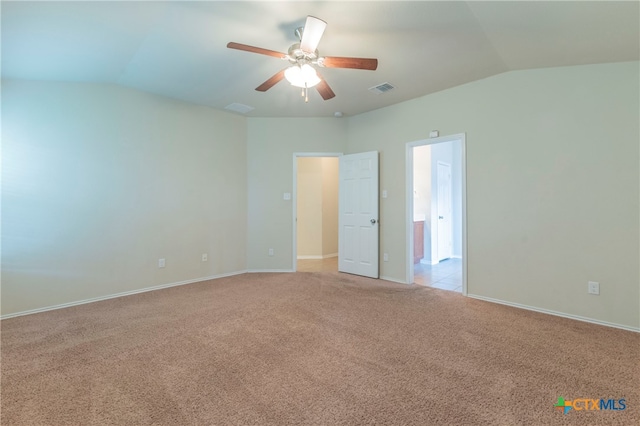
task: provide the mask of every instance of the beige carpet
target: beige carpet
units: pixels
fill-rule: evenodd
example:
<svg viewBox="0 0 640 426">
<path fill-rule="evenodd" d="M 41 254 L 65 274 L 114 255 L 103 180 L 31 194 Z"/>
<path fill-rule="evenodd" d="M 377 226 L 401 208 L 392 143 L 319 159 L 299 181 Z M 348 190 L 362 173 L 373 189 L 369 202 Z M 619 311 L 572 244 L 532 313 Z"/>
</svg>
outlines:
<svg viewBox="0 0 640 426">
<path fill-rule="evenodd" d="M 412 287 L 335 273 L 301 273 L 293 274 L 248 274 L 1 321 L 1 425 L 363 425 L 552 425 L 640 424 L 640 334 L 549 316 L 466 298 L 456 293 L 421 287 Z M 560 395 L 566 399 L 625 399 L 627 410 L 569 411 L 566 415 L 553 407 Z"/>
</svg>

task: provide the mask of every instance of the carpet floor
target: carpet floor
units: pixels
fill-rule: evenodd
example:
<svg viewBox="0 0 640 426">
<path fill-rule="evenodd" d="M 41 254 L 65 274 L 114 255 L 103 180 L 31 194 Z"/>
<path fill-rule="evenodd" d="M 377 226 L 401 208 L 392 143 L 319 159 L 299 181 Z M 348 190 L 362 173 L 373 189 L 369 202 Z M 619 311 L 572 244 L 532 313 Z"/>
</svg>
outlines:
<svg viewBox="0 0 640 426">
<path fill-rule="evenodd" d="M 1 324 L 1 425 L 466 425 L 640 425 L 640 334 L 488 303 L 443 290 L 397 284 L 334 272 L 281 274 L 246 274 L 4 320 Z M 614 400 L 624 399 L 625 410 L 595 410 L 580 398 Z M 560 396 L 576 405 L 566 414 L 554 407 Z"/>
</svg>

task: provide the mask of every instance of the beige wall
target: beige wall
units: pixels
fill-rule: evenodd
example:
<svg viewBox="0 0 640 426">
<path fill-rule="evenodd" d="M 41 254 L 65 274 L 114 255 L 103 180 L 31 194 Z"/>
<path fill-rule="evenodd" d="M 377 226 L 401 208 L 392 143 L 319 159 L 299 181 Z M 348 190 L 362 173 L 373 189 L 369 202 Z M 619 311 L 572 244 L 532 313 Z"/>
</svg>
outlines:
<svg viewBox="0 0 640 426">
<path fill-rule="evenodd" d="M 421 221 L 430 220 L 431 216 L 431 145 L 422 145 L 413 148 L 413 179 L 414 189 L 413 216 L 415 221 Z"/>
<path fill-rule="evenodd" d="M 322 160 L 323 182 L 322 191 L 323 191 L 322 198 L 323 202 L 322 209 L 323 218 L 322 227 L 322 256 L 326 258 L 338 254 L 338 210 L 339 168 L 339 159 L 336 157 L 324 157 Z"/>
<path fill-rule="evenodd" d="M 248 186 L 248 268 L 252 271 L 289 271 L 293 269 L 293 211 L 292 200 L 283 200 L 283 193 L 293 191 L 293 153 L 342 153 L 345 149 L 347 123 L 346 119 L 326 118 L 248 118 L 247 123 Z M 269 247 L 274 249 L 274 256 L 268 256 Z"/>
<path fill-rule="evenodd" d="M 300 157 L 297 161 L 297 254 L 298 258 L 321 258 L 323 250 L 323 180 L 322 159 L 315 157 Z"/>
<path fill-rule="evenodd" d="M 303 259 L 313 258 L 318 259 L 337 255 L 338 246 L 338 157 L 298 157 L 297 164 L 297 257 Z"/>
<path fill-rule="evenodd" d="M 381 275 L 405 280 L 407 248 L 405 238 L 405 143 L 427 138 L 429 130 L 439 129 L 441 136 L 466 132 L 468 239 L 468 294 L 630 327 L 640 328 L 639 225 L 639 62 L 509 72 L 349 119 L 348 152 L 379 150 L 381 159 L 380 188 L 388 190 L 388 198 L 381 200 L 381 252 L 389 252 L 389 262 L 382 262 Z M 601 296 L 587 295 L 588 280 L 601 282 Z"/>
<path fill-rule="evenodd" d="M 414 222 L 420 221 L 424 222 L 422 235 L 423 255 L 421 260 L 431 262 L 431 235 L 432 203 L 432 176 L 431 145 L 421 145 L 413 148 L 413 187 L 414 191 L 413 200 L 413 218 Z"/>
<path fill-rule="evenodd" d="M 143 289 L 155 286 L 233 273 L 246 270 L 246 121 L 244 117 L 170 100 L 115 86 L 15 81 L 2 81 L 2 315 Z M 158 269 L 158 258 L 166 258 L 166 268 Z M 209 262 L 201 262 L 202 253 L 208 253 Z"/>
</svg>

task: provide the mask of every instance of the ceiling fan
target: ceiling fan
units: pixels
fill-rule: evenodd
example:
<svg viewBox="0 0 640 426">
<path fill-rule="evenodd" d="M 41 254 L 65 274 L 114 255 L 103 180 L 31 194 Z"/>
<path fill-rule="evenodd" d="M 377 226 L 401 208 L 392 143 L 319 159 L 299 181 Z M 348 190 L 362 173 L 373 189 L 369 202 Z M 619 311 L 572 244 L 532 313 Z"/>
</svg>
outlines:
<svg viewBox="0 0 640 426">
<path fill-rule="evenodd" d="M 283 79 L 287 79 L 293 86 L 302 88 L 302 94 L 305 98 L 305 102 L 308 102 L 308 88 L 315 87 L 325 101 L 332 98 L 336 95 L 325 80 L 317 72 L 314 66 L 333 68 L 345 68 L 369 70 L 376 70 L 378 63 L 377 59 L 345 57 L 323 57 L 319 55 L 317 47 L 327 25 L 325 21 L 312 16 L 308 16 L 304 27 L 296 28 L 295 33 L 300 41 L 290 46 L 286 54 L 271 50 L 233 42 L 227 44 L 228 48 L 246 51 L 276 57 L 291 62 L 289 67 L 278 72 L 259 86 L 255 90 L 265 92 Z"/>
</svg>

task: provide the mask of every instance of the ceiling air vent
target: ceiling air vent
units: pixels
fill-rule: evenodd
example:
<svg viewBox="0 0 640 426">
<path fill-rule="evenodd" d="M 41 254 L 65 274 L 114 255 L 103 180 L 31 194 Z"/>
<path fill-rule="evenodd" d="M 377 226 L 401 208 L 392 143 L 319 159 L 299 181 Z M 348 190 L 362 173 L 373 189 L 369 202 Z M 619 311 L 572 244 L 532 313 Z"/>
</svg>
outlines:
<svg viewBox="0 0 640 426">
<path fill-rule="evenodd" d="M 380 94 L 393 90 L 395 87 L 389 83 L 387 82 L 386 82 L 370 88 L 368 90 L 372 91 L 373 93 Z"/>
<path fill-rule="evenodd" d="M 253 110 L 255 108 L 250 106 L 239 103 L 233 103 L 224 107 L 224 109 L 236 112 L 243 114 L 245 114 Z"/>
</svg>

